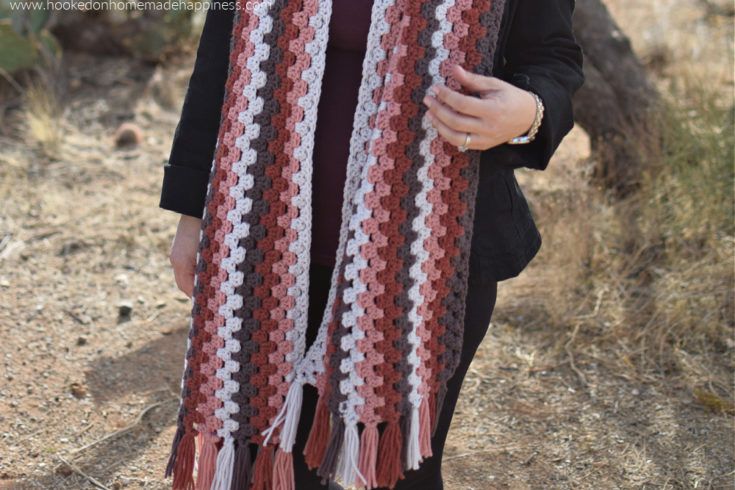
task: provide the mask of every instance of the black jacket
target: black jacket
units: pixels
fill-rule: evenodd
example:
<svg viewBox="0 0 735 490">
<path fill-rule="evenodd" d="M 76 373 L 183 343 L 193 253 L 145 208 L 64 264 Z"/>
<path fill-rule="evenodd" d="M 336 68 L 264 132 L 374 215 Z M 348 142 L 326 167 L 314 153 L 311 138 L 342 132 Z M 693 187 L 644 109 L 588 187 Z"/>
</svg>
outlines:
<svg viewBox="0 0 735 490">
<path fill-rule="evenodd" d="M 563 138 L 573 127 L 572 95 L 583 83 L 582 52 L 572 33 L 572 16 L 575 0 L 507 0 L 499 37 L 492 75 L 540 95 L 545 107 L 544 119 L 538 135 L 532 143 L 524 145 L 503 144 L 482 152 L 470 261 L 470 282 L 498 281 L 517 276 L 535 256 L 541 245 L 541 238 L 523 194 L 515 178 L 514 169 L 522 167 L 543 170 Z M 202 217 L 209 175 L 218 132 L 229 59 L 228 53 L 234 10 L 210 8 L 207 13 L 179 122 L 176 128 L 168 162 L 165 166 L 159 207 L 183 214 Z"/>
</svg>

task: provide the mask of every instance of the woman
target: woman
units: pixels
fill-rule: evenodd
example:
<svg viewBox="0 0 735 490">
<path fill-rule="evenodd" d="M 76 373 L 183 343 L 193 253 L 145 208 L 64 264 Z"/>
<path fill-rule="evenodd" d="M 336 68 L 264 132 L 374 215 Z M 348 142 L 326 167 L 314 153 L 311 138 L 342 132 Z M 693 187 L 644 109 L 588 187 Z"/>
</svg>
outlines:
<svg viewBox="0 0 735 490">
<path fill-rule="evenodd" d="M 497 282 L 517 276 L 537 253 L 542 241 L 513 172 L 515 168 L 525 167 L 543 170 L 561 141 L 573 126 L 571 97 L 583 82 L 582 53 L 572 34 L 573 0 L 508 0 L 504 8 L 490 75 L 473 73 L 456 64 L 450 75 L 462 88 L 434 84 L 422 100 L 430 122 L 443 139 L 462 150 L 479 150 L 481 154 L 471 245 L 461 355 L 454 374 L 449 380 L 431 440 L 431 454 L 418 469 L 407 471 L 390 484 L 395 489 L 442 489 L 441 464 L 443 448 L 463 378 L 476 351 L 487 330 L 496 299 Z M 307 344 L 314 342 L 325 309 L 339 240 L 342 200 L 351 135 L 370 26 L 372 0 L 333 0 L 325 67 L 314 138 L 312 211 L 313 220 L 309 286 Z M 233 4 L 214 4 L 208 11 L 169 161 L 165 167 L 160 206 L 181 215 L 169 255 L 177 286 L 190 297 L 194 293 L 197 255 L 209 175 L 216 144 L 228 70 L 230 41 L 234 13 Z M 300 456 L 308 442 L 308 421 L 314 419 L 318 392 L 306 384 L 293 455 Z M 293 457 L 296 489 L 327 488 L 326 478 L 320 478 L 301 457 Z M 328 488 L 341 488 L 331 480 Z"/>
</svg>

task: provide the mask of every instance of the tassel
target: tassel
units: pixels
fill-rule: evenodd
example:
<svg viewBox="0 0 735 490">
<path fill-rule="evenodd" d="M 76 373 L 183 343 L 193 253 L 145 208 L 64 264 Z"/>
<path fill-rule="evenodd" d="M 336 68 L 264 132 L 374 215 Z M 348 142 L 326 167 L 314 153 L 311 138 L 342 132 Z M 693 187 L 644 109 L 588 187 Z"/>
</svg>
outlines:
<svg viewBox="0 0 735 490">
<path fill-rule="evenodd" d="M 336 466 L 334 472 L 334 479 L 340 477 L 344 479 L 344 475 L 346 472 L 346 467 L 348 464 L 348 460 L 345 453 L 346 451 L 347 437 L 347 427 L 345 424 L 345 429 L 337 456 L 337 461 Z"/>
<path fill-rule="evenodd" d="M 214 478 L 211 488 L 213 490 L 230 490 L 234 466 L 235 453 L 234 440 L 230 434 L 224 440 L 222 447 L 217 456 L 216 467 Z"/>
<path fill-rule="evenodd" d="M 291 385 L 287 394 L 283 407 L 269 428 L 262 432 L 261 434 L 266 436 L 263 445 L 267 445 L 276 428 L 283 422 L 283 426 L 280 436 L 280 447 L 290 453 L 295 443 L 303 397 L 303 383 L 299 380 L 294 380 Z"/>
<path fill-rule="evenodd" d="M 179 446 L 184 434 L 184 429 L 181 425 L 180 427 L 178 427 L 173 440 L 169 458 L 165 471 L 164 477 L 167 478 L 171 476 L 173 472 L 175 466 L 178 449 Z"/>
<path fill-rule="evenodd" d="M 400 456 L 401 460 L 401 466 L 404 471 L 409 470 L 409 443 L 408 445 L 410 435 L 411 427 L 411 422 L 410 411 L 408 416 L 404 415 L 400 417 L 401 438 L 403 442 Z"/>
<path fill-rule="evenodd" d="M 332 430 L 328 444 L 322 461 L 317 471 L 317 475 L 322 476 L 322 484 L 327 484 L 327 482 L 335 473 L 338 457 L 344 437 L 345 427 L 344 421 L 340 418 L 334 425 L 334 430 Z"/>
<path fill-rule="evenodd" d="M 420 450 L 420 454 L 425 458 L 431 457 L 432 455 L 431 435 L 430 424 L 431 423 L 430 414 L 429 401 L 425 395 L 422 399 L 419 410 L 420 432 L 419 440 Z"/>
<path fill-rule="evenodd" d="M 341 449 L 337 473 L 341 476 L 344 486 L 348 487 L 353 486 L 356 479 L 359 478 L 361 482 L 365 482 L 365 478 L 359 470 L 359 452 L 360 440 L 357 421 L 346 426 L 343 443 Z"/>
<path fill-rule="evenodd" d="M 173 483 L 172 488 L 175 490 L 194 490 L 194 484 L 193 473 L 195 462 L 196 451 L 195 442 L 195 434 L 189 433 L 184 434 L 181 440 L 178 448 L 175 466 L 173 470 Z"/>
<path fill-rule="evenodd" d="M 402 447 L 401 434 L 400 428 L 397 421 L 390 421 L 384 433 L 380 436 L 377 470 L 377 477 L 379 486 L 388 487 L 392 489 L 396 484 L 398 480 L 404 478 L 400 459 Z"/>
<path fill-rule="evenodd" d="M 439 388 L 436 399 L 436 416 L 434 420 L 433 419 L 432 436 L 433 436 L 435 432 L 437 427 L 446 393 L 446 386 L 442 384 Z"/>
<path fill-rule="evenodd" d="M 252 471 L 252 465 L 250 449 L 247 441 L 237 441 L 237 446 L 234 457 L 233 470 L 231 488 L 233 490 L 239 490 L 248 488 Z"/>
<path fill-rule="evenodd" d="M 216 466 L 216 462 L 218 450 L 216 444 L 218 438 L 210 433 L 203 437 L 200 455 L 198 463 L 198 467 L 196 485 L 196 490 L 208 490 L 211 488 Z"/>
<path fill-rule="evenodd" d="M 329 411 L 323 398 L 319 398 L 314 418 L 308 439 L 303 452 L 307 466 L 312 470 L 319 467 L 325 453 L 330 432 L 329 423 Z"/>
<path fill-rule="evenodd" d="M 359 455 L 359 467 L 360 473 L 364 476 L 365 488 L 369 490 L 378 486 L 376 475 L 376 466 L 378 449 L 379 433 L 377 425 L 371 423 L 364 428 L 361 437 Z"/>
<path fill-rule="evenodd" d="M 278 490 L 295 490 L 295 482 L 293 462 L 293 455 L 291 452 L 287 452 L 280 448 L 276 452 L 273 476 L 274 488 Z"/>
<path fill-rule="evenodd" d="M 296 440 L 300 417 L 303 399 L 303 383 L 299 380 L 295 380 L 289 390 L 285 403 L 288 408 L 285 414 L 283 427 L 280 435 L 281 445 L 288 453 L 291 453 Z"/>
<path fill-rule="evenodd" d="M 410 431 L 408 436 L 408 440 L 403 443 L 406 449 L 407 466 L 404 468 L 415 470 L 419 468 L 419 465 L 422 460 L 421 454 L 419 437 L 420 437 L 419 407 L 413 406 L 410 415 Z"/>
<path fill-rule="evenodd" d="M 272 490 L 273 486 L 273 470 L 274 466 L 273 457 L 273 446 L 259 446 L 254 468 L 252 484 L 251 490 Z"/>
<path fill-rule="evenodd" d="M 433 436 L 433 427 L 435 426 L 437 417 L 436 404 L 436 395 L 434 391 L 429 392 L 429 398 L 430 420 L 430 426 L 432 429 L 431 433 Z"/>
<path fill-rule="evenodd" d="M 204 432 L 200 430 L 197 434 L 196 439 L 196 447 L 197 453 L 200 453 L 202 449 L 204 441 Z"/>
</svg>

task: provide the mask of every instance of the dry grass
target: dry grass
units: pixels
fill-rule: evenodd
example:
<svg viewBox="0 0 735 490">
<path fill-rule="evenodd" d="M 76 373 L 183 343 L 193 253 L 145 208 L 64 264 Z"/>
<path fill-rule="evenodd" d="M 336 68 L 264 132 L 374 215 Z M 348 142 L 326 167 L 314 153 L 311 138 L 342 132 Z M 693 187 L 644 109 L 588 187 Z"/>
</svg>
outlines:
<svg viewBox="0 0 735 490">
<path fill-rule="evenodd" d="M 702 356 L 704 371 L 710 371 L 710 362 L 728 364 L 727 356 L 733 332 L 733 270 L 731 261 L 733 249 L 732 169 L 734 137 L 730 110 L 699 104 L 696 113 L 680 105 L 671 107 L 664 112 L 664 154 L 653 155 L 640 192 L 623 201 L 612 201 L 596 190 L 575 186 L 565 203 L 550 195 L 543 196 L 538 212 L 541 222 L 550 224 L 544 231 L 551 245 L 544 264 L 546 270 L 544 315 L 550 324 L 565 330 L 572 324 L 575 334 L 571 347 L 582 354 L 591 346 L 609 346 L 619 352 L 620 369 L 635 363 L 638 373 L 681 374 L 684 367 L 677 359 L 682 350 Z M 564 339 L 565 349 L 571 348 Z"/>
<path fill-rule="evenodd" d="M 609 351 L 612 368 L 634 371 L 638 376 L 689 376 L 691 382 L 718 382 L 721 396 L 733 397 L 731 353 L 735 313 L 733 303 L 733 242 L 735 235 L 733 208 L 733 171 L 735 135 L 731 78 L 702 79 L 722 71 L 718 58 L 702 64 L 697 77 L 688 69 L 666 69 L 668 78 L 660 83 L 664 98 L 658 122 L 661 140 L 644 145 L 647 166 L 640 192 L 622 201 L 610 199 L 605 193 L 586 185 L 587 168 L 562 162 L 558 175 L 539 179 L 531 173 L 523 176 L 534 194 L 533 199 L 546 242 L 541 270 L 532 270 L 540 287 L 521 284 L 523 303 L 530 297 L 542 298 L 538 318 L 545 324 L 558 352 L 583 355 L 600 348 Z M 656 46 L 661 40 L 644 29 L 638 32 Z M 561 176 L 559 188 L 553 190 L 549 181 Z M 650 8 L 658 14 L 660 2 Z M 672 37 L 683 40 L 681 31 Z M 689 45 L 697 53 L 701 47 Z M 671 49 L 684 50 L 680 44 Z"/>
<path fill-rule="evenodd" d="M 60 124 L 62 109 L 58 100 L 54 84 L 42 79 L 33 79 L 23 94 L 25 111 L 25 124 L 27 141 L 38 146 L 42 155 L 48 159 L 54 158 L 59 150 L 63 136 L 63 129 Z"/>
</svg>

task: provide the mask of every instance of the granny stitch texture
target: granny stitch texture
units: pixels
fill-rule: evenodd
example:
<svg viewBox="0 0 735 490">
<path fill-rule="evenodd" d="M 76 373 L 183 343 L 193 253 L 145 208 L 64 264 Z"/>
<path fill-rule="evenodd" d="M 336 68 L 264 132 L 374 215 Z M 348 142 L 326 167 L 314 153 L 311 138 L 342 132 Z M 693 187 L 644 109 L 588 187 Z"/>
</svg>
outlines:
<svg viewBox="0 0 735 490">
<path fill-rule="evenodd" d="M 476 150 L 463 153 L 441 138 L 428 120 L 422 98 L 433 83 L 461 89 L 447 74 L 454 63 L 479 74 L 490 74 L 504 4 L 504 0 L 375 0 L 350 144 L 337 255 L 326 308 L 314 343 L 306 348 L 311 232 L 312 153 L 332 5 L 330 0 L 260 0 L 252 10 L 236 11 L 230 46 L 229 71 L 203 217 L 176 433 L 166 471 L 176 489 L 295 490 L 292 461 L 304 383 L 319 389 L 317 410 L 304 453 L 307 464 L 321 476 L 360 488 L 394 487 L 406 470 L 415 469 L 431 454 L 431 439 L 448 383 L 460 359 L 469 258 L 480 155 Z M 251 467 L 252 446 L 258 447 L 255 462 Z"/>
</svg>

